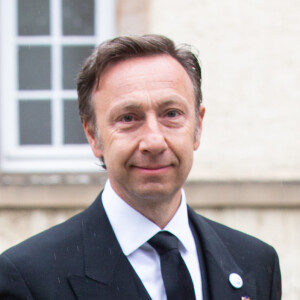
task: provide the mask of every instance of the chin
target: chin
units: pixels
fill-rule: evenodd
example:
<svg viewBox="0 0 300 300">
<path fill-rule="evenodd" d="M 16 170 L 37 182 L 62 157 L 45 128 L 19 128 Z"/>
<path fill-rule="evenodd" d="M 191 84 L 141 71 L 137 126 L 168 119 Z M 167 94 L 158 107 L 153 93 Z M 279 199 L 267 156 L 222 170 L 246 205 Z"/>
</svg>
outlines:
<svg viewBox="0 0 300 300">
<path fill-rule="evenodd" d="M 141 199 L 141 201 L 145 201 L 146 200 L 155 202 L 159 202 L 164 201 L 168 199 L 172 199 L 176 193 L 180 190 L 180 188 L 175 190 L 174 189 L 170 190 L 165 188 L 157 188 L 151 187 L 153 188 L 149 188 L 138 190 L 137 190 L 133 193 L 137 196 L 136 197 Z"/>
</svg>

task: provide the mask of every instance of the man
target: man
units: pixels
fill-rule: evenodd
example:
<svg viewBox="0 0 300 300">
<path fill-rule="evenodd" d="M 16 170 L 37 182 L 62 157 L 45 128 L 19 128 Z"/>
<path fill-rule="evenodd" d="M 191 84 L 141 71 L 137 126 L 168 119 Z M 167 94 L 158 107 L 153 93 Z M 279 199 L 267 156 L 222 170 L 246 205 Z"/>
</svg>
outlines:
<svg viewBox="0 0 300 300">
<path fill-rule="evenodd" d="M 132 37 L 120 37 L 104 43 L 98 47 L 85 63 L 78 80 L 79 109 L 85 132 L 95 156 L 102 160 L 104 166 L 107 170 L 108 180 L 103 191 L 88 209 L 64 223 L 36 236 L 5 252 L 0 258 L 0 299 L 7 299 L 221 299 L 269 299 L 276 300 L 281 298 L 281 283 L 278 256 L 273 248 L 254 238 L 216 223 L 196 214 L 187 204 L 182 187 L 192 166 L 193 152 L 199 146 L 205 110 L 201 103 L 201 72 L 196 56 L 186 48 L 176 48 L 171 40 L 161 36 L 148 35 Z"/>
</svg>

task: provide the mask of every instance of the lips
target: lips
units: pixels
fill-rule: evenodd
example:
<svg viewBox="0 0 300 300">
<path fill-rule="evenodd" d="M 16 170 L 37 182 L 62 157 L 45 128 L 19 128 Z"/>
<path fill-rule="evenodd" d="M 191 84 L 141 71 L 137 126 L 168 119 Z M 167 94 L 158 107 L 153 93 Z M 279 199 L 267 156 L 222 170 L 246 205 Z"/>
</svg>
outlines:
<svg viewBox="0 0 300 300">
<path fill-rule="evenodd" d="M 148 170 L 152 170 L 163 169 L 169 167 L 169 165 L 156 165 L 158 166 L 154 165 L 156 166 L 132 166 L 135 168 Z"/>
<path fill-rule="evenodd" d="M 158 175 L 163 173 L 167 171 L 168 171 L 171 166 L 172 165 L 159 165 L 135 166 L 135 165 L 131 167 L 134 171 L 136 171 L 141 174 L 148 175 Z"/>
</svg>

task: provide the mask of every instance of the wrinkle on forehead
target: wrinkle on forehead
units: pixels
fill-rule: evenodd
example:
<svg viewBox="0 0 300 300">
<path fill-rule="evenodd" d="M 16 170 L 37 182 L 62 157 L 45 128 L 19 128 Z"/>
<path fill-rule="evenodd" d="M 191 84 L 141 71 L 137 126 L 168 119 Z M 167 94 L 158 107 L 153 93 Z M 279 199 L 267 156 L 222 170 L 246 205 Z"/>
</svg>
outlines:
<svg viewBox="0 0 300 300">
<path fill-rule="evenodd" d="M 108 67 L 103 73 L 100 79 L 96 92 L 101 90 L 103 86 L 108 84 L 112 81 L 120 83 L 120 87 L 129 83 L 131 84 L 132 78 L 139 81 L 140 84 L 144 83 L 146 87 L 152 87 L 158 82 L 167 84 L 172 82 L 176 83 L 185 80 L 192 92 L 194 93 L 192 81 L 187 73 L 180 63 L 171 56 L 162 54 L 164 55 L 157 55 L 153 56 L 132 58 L 118 62 Z M 152 75 L 152 81 L 144 80 Z M 177 76 L 173 77 L 175 73 Z"/>
</svg>

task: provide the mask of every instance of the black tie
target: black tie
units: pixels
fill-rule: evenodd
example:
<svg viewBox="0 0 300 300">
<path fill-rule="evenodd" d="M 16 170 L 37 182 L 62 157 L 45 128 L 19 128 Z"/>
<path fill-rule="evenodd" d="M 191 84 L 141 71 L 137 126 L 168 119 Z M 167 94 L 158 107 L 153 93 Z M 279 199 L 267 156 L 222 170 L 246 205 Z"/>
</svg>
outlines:
<svg viewBox="0 0 300 300">
<path fill-rule="evenodd" d="M 162 275 L 165 288 L 168 300 L 190 300 L 195 299 L 194 286 L 188 270 L 182 258 L 178 249 L 178 241 L 177 237 L 170 233 L 166 231 L 161 231 L 148 241 L 151 246 L 154 247 L 160 256 L 161 268 Z"/>
</svg>

